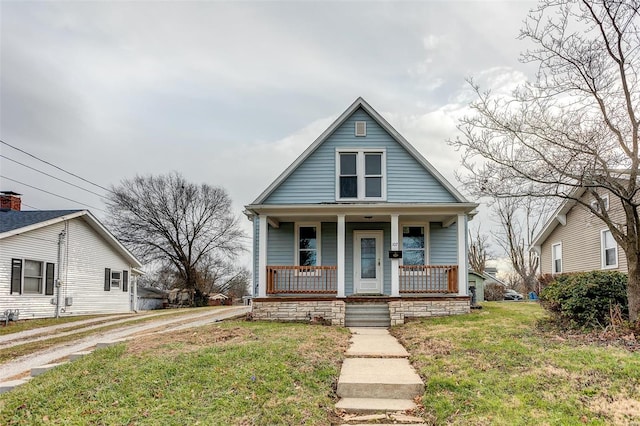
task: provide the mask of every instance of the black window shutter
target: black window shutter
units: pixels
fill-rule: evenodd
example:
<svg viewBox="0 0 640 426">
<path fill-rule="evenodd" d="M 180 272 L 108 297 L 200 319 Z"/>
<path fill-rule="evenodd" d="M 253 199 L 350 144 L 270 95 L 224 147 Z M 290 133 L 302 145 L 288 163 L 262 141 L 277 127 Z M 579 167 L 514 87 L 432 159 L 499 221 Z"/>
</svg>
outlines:
<svg viewBox="0 0 640 426">
<path fill-rule="evenodd" d="M 109 268 L 105 268 L 104 285 L 104 291 L 110 291 L 111 283 L 111 269 Z"/>
<path fill-rule="evenodd" d="M 22 259 L 12 259 L 11 282 L 11 294 L 21 294 L 22 270 Z"/>
<path fill-rule="evenodd" d="M 126 271 L 123 271 L 122 282 L 122 288 L 123 292 L 127 292 L 128 290 L 128 271 L 124 270 Z"/>
<path fill-rule="evenodd" d="M 54 263 L 48 263 L 46 264 L 45 287 L 45 295 L 53 295 L 54 293 L 54 284 L 55 280 L 54 275 L 55 266 Z"/>
</svg>

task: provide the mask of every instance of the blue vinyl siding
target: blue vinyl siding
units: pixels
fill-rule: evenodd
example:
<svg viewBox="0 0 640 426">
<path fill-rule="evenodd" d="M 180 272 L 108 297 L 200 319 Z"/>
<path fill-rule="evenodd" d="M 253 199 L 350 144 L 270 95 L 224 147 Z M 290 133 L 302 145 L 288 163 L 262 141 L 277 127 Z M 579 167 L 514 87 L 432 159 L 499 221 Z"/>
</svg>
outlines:
<svg viewBox="0 0 640 426">
<path fill-rule="evenodd" d="M 430 264 L 437 265 L 446 265 L 457 264 L 457 223 L 447 228 L 443 228 L 441 222 L 432 222 L 430 225 L 429 246 Z"/>
<path fill-rule="evenodd" d="M 294 265 L 295 261 L 294 223 L 290 222 L 281 222 L 279 228 L 268 227 L 268 234 L 267 265 L 276 266 Z"/>
<path fill-rule="evenodd" d="M 359 148 L 386 149 L 387 177 L 387 202 L 431 202 L 435 203 L 456 202 L 455 197 L 445 188 L 410 154 L 399 144 L 374 120 L 361 108 L 356 111 L 331 135 L 265 200 L 265 204 L 310 204 L 336 201 L 335 166 L 336 148 L 354 149 Z M 358 137 L 354 135 L 355 121 L 367 121 L 367 137 Z"/>
<path fill-rule="evenodd" d="M 322 246 L 321 256 L 322 265 L 329 266 L 333 266 L 337 265 L 337 223 L 333 222 L 324 222 L 321 224 L 322 230 L 321 242 Z"/>
</svg>

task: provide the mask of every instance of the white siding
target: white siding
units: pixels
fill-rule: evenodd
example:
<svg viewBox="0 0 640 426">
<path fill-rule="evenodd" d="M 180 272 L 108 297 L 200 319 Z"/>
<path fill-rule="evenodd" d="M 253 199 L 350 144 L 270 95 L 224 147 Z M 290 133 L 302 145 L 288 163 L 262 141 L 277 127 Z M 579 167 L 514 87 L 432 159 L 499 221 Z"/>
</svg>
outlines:
<svg viewBox="0 0 640 426">
<path fill-rule="evenodd" d="M 103 313 L 115 313 L 128 312 L 130 308 L 130 295 L 132 280 L 131 268 L 126 259 L 113 250 L 111 245 L 98 234 L 81 218 L 76 218 L 66 222 L 66 233 L 61 274 L 61 316 Z M 20 309 L 20 319 L 51 317 L 55 315 L 55 305 L 50 302 L 56 296 L 10 294 L 11 266 L 11 258 L 39 260 L 54 263 L 56 267 L 56 274 L 60 266 L 57 261 L 58 245 L 58 235 L 65 227 L 65 223 L 59 223 L 22 234 L 13 236 L 0 240 L 0 310 L 11 309 Z M 129 272 L 128 292 L 115 288 L 110 291 L 104 291 L 104 268 Z M 72 306 L 64 307 L 65 296 L 74 298 Z"/>
</svg>

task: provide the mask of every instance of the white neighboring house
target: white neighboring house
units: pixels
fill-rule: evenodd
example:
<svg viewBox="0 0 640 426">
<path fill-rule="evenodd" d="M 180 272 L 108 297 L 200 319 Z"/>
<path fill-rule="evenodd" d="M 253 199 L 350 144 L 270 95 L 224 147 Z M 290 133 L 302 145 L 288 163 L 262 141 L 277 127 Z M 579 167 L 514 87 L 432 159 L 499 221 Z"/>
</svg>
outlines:
<svg viewBox="0 0 640 426">
<path fill-rule="evenodd" d="M 3 192 L 0 213 L 0 312 L 9 309 L 20 309 L 19 318 L 24 319 L 108 313 L 123 313 L 135 310 L 137 276 L 142 275 L 141 264 L 88 210 L 21 211 L 19 194 Z"/>
</svg>

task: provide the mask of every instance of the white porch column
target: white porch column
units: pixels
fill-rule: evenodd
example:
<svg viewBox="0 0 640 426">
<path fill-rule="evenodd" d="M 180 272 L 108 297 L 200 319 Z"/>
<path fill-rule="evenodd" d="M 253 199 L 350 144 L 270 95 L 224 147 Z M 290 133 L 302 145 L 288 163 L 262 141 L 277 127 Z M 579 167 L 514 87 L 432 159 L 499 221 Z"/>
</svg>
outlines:
<svg viewBox="0 0 640 426">
<path fill-rule="evenodd" d="M 391 260 L 391 297 L 400 297 L 399 288 L 399 259 L 393 258 Z M 391 250 L 400 250 L 399 241 L 399 215 L 395 214 L 391 214 Z"/>
<path fill-rule="evenodd" d="M 337 298 L 345 298 L 345 231 L 346 230 L 345 223 L 345 215 L 340 213 L 337 217 Z"/>
<path fill-rule="evenodd" d="M 466 234 L 467 234 L 466 227 L 466 214 L 458 214 L 457 221 L 458 252 L 457 256 L 458 260 L 458 295 L 463 296 L 468 296 L 467 285 L 468 280 L 467 257 Z"/>
<path fill-rule="evenodd" d="M 259 215 L 259 243 L 258 276 L 258 297 L 262 298 L 266 297 L 266 293 L 267 279 L 266 275 L 267 257 L 267 246 L 268 224 L 266 215 Z"/>
</svg>

